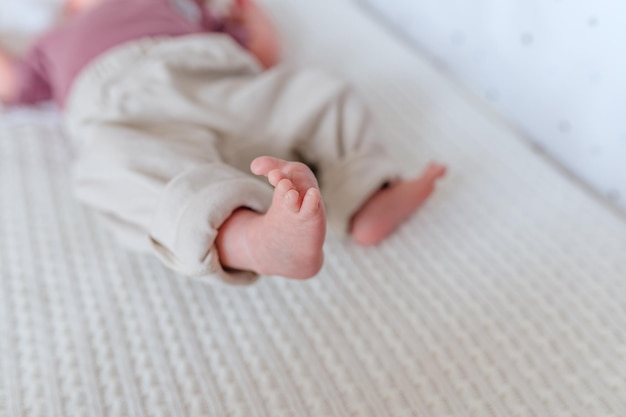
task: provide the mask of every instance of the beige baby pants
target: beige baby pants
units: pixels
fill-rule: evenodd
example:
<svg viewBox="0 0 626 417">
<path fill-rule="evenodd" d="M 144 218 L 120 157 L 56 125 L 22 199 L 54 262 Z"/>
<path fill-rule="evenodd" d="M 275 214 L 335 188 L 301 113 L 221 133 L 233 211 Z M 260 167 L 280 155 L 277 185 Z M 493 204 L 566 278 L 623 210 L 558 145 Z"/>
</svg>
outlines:
<svg viewBox="0 0 626 417">
<path fill-rule="evenodd" d="M 290 160 L 299 159 L 316 166 L 330 226 L 346 232 L 350 217 L 367 198 L 384 183 L 398 176 L 397 167 L 389 161 L 376 139 L 369 114 L 345 84 L 318 71 L 296 71 L 280 67 L 263 72 L 255 59 L 225 34 L 203 34 L 174 38 L 152 38 L 125 44 L 102 55 L 81 72 L 68 98 L 66 109 L 66 126 L 76 145 L 75 186 L 78 199 L 101 213 L 114 232 L 127 247 L 153 250 L 165 264 L 179 273 L 200 278 L 217 276 L 232 284 L 248 284 L 257 278 L 254 273 L 226 271 L 221 267 L 214 245 L 218 229 L 236 208 L 245 207 L 264 213 L 271 203 L 272 189 L 265 178 L 258 178 L 249 173 L 249 164 L 256 156 L 269 155 Z"/>
</svg>

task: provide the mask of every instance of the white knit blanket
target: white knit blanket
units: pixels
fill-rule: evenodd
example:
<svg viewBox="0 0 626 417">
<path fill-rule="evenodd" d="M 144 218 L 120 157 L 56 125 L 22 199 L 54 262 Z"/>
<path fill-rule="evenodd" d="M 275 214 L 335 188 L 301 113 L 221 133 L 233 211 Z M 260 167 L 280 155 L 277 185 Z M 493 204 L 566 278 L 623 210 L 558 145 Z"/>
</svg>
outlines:
<svg viewBox="0 0 626 417">
<path fill-rule="evenodd" d="M 47 112 L 0 116 L 0 417 L 70 416 L 259 417 L 465 417 L 606 417 L 626 414 L 626 221 L 532 151 L 519 136 L 348 3 L 328 0 L 302 2 L 270 1 L 285 34 L 289 61 L 324 67 L 351 80 L 374 109 L 400 164 L 413 174 L 433 157 L 447 163 L 452 170 L 431 201 L 391 238 L 376 248 L 362 248 L 330 235 L 326 248 L 327 262 L 319 277 L 303 283 L 268 277 L 250 288 L 210 286 L 172 275 L 153 258 L 122 251 L 89 212 L 72 198 L 70 175 L 71 152 L 54 117 Z"/>
</svg>

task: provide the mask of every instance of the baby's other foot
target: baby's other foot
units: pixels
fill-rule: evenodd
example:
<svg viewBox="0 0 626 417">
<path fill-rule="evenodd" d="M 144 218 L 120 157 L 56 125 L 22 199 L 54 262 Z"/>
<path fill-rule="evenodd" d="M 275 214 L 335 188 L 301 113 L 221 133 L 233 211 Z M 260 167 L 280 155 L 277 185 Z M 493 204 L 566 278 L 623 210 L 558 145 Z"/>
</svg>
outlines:
<svg viewBox="0 0 626 417">
<path fill-rule="evenodd" d="M 420 176 L 412 179 L 398 181 L 376 192 L 361 208 L 353 217 L 350 226 L 351 235 L 356 242 L 363 245 L 372 245 L 378 243 L 389 235 L 410 216 L 426 201 L 433 191 L 437 180 L 444 176 L 446 172 L 446 167 L 437 163 L 431 163 Z"/>
</svg>

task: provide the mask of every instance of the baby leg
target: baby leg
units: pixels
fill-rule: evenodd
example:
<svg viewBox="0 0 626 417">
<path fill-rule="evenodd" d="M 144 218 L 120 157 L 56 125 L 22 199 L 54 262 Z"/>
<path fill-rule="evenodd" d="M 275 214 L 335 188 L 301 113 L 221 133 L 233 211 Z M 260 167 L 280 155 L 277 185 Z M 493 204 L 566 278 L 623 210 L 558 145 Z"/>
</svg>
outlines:
<svg viewBox="0 0 626 417">
<path fill-rule="evenodd" d="M 357 243 L 367 245 L 379 242 L 390 234 L 424 203 L 433 190 L 435 182 L 445 174 L 445 167 L 432 163 L 421 176 L 401 181 L 397 163 L 389 157 L 373 121 L 374 117 L 350 87 L 324 74 L 308 72 L 294 76 L 289 86 L 306 96 L 311 119 L 300 118 L 296 147 L 300 154 L 319 168 L 322 191 L 328 210 L 329 223 L 336 228 L 349 233 Z M 300 81 L 307 81 L 304 87 Z"/>
<path fill-rule="evenodd" d="M 253 271 L 260 274 L 281 276 L 300 279 L 312 277 L 320 270 L 323 260 L 323 246 L 326 229 L 326 221 L 324 207 L 315 177 L 307 166 L 298 162 L 291 162 L 269 157 L 259 157 L 252 162 L 251 169 L 255 174 L 267 176 L 271 185 L 275 187 L 271 205 L 267 212 L 262 214 L 246 209 L 242 209 L 235 211 L 219 230 L 216 245 L 222 265 L 233 269 Z"/>
<path fill-rule="evenodd" d="M 236 165 L 247 165 L 254 155 L 270 155 L 292 159 L 275 149 L 288 150 L 317 168 L 321 191 L 326 205 L 328 223 L 333 228 L 352 234 L 356 241 L 363 244 L 376 242 L 385 237 L 420 206 L 430 192 L 425 192 L 442 173 L 425 175 L 423 180 L 398 181 L 401 173 L 397 163 L 386 153 L 382 139 L 373 122 L 373 116 L 351 88 L 340 80 L 319 71 L 294 71 L 281 68 L 276 68 L 250 80 L 233 90 L 233 94 L 220 102 L 239 113 L 245 132 L 232 134 L 246 139 L 228 142 L 233 148 L 225 153 L 225 159 Z M 361 209 L 368 205 L 373 195 L 378 194 L 384 184 L 394 184 L 380 196 L 393 196 L 394 208 L 404 208 L 392 216 L 395 220 L 381 218 L 382 224 L 373 223 L 369 220 L 380 212 L 375 203 L 354 220 Z M 233 163 L 240 158 L 246 164 Z"/>
</svg>

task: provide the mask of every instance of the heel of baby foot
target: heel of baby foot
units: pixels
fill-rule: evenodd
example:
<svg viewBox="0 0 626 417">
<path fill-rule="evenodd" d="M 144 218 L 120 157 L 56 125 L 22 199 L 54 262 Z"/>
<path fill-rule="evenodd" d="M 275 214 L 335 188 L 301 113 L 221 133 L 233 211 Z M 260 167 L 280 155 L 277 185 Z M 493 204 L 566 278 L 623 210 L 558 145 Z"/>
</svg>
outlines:
<svg viewBox="0 0 626 417">
<path fill-rule="evenodd" d="M 318 275 L 322 268 L 324 263 L 324 255 L 323 250 L 320 249 L 318 252 L 312 253 L 305 255 L 299 264 L 299 266 L 291 278 L 299 280 L 304 280 L 312 278 Z"/>
</svg>

